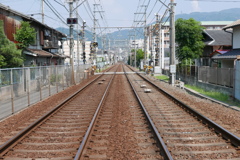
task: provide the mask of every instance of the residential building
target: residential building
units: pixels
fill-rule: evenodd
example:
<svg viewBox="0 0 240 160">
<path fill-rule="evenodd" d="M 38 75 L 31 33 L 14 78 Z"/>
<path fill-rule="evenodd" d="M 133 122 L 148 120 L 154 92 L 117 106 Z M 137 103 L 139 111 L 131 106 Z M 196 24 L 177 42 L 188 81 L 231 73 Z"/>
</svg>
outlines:
<svg viewBox="0 0 240 160">
<path fill-rule="evenodd" d="M 204 40 L 205 45 L 203 53 L 200 59 L 199 60 L 199 66 L 218 66 L 218 63 L 215 61 L 210 58 L 216 54 L 222 54 L 226 52 L 223 52 L 232 48 L 232 34 L 228 32 L 226 32 L 222 30 L 204 30 L 203 34 Z"/>
<path fill-rule="evenodd" d="M 25 59 L 24 66 L 28 66 L 35 65 L 39 66 L 48 65 L 54 65 L 63 64 L 66 57 L 63 53 L 63 51 L 61 47 L 64 40 L 67 36 L 64 34 L 40 22 L 29 16 L 23 14 L 11 9 L 7 6 L 0 4 L 0 18 L 4 23 L 4 31 L 6 35 L 9 40 L 15 43 L 17 43 L 14 39 L 13 33 L 14 34 L 16 33 L 16 29 L 20 27 L 21 23 L 21 21 L 26 21 L 30 23 L 30 26 L 34 28 L 36 32 L 36 38 L 35 43 L 31 45 L 23 52 L 25 55 Z"/>
<path fill-rule="evenodd" d="M 74 40 L 73 55 L 73 59 L 74 65 L 83 64 L 83 60 L 82 56 L 83 52 L 82 42 L 81 41 L 77 42 L 77 40 Z M 66 57 L 64 64 L 69 65 L 70 63 L 70 49 L 69 44 L 70 46 L 70 41 L 68 40 L 63 43 L 63 47 L 64 55 L 68 57 L 67 59 Z M 86 61 L 86 62 L 84 63 L 89 64 L 91 63 L 90 54 L 90 47 L 91 41 L 86 41 L 85 44 Z"/>
<path fill-rule="evenodd" d="M 235 68 L 235 61 L 238 59 L 240 59 L 240 26 L 240 19 L 224 27 L 223 30 L 226 32 L 230 32 L 232 35 L 232 50 L 224 54 L 222 54 L 213 58 L 214 60 L 218 60 L 221 64 L 221 68 Z"/>
</svg>

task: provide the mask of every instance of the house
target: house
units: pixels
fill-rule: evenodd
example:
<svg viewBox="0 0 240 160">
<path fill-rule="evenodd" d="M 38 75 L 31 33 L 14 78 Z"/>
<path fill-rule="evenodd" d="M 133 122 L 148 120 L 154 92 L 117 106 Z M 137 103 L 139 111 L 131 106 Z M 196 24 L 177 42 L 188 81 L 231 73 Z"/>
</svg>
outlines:
<svg viewBox="0 0 240 160">
<path fill-rule="evenodd" d="M 64 59 L 67 57 L 63 54 L 63 50 L 61 48 L 64 39 L 66 39 L 66 35 L 40 22 L 29 16 L 23 14 L 11 9 L 7 6 L 0 4 L 0 18 L 4 23 L 4 31 L 6 35 L 9 40 L 15 43 L 17 43 L 14 39 L 13 33 L 14 34 L 15 34 L 18 27 L 20 27 L 21 21 L 26 21 L 30 23 L 31 27 L 33 27 L 37 33 L 36 36 L 35 44 L 30 45 L 27 49 L 27 50 L 23 52 L 25 55 L 25 59 L 24 66 L 28 66 L 35 65 L 40 66 L 47 65 L 51 65 L 64 64 Z"/>
<path fill-rule="evenodd" d="M 236 60 L 240 57 L 240 19 L 224 27 L 223 30 L 227 33 L 231 33 L 232 35 L 232 44 L 233 44 L 232 48 L 233 49 L 228 52 L 224 54 L 215 57 L 212 59 L 218 60 L 221 64 L 221 68 L 235 68 L 235 64 Z"/>
<path fill-rule="evenodd" d="M 228 32 L 226 32 L 222 30 L 204 30 L 203 34 L 205 46 L 203 52 L 203 53 L 200 59 L 200 66 L 215 66 L 216 64 L 216 62 L 211 58 L 216 54 L 221 54 L 226 50 L 230 50 L 232 47 L 232 34 Z"/>
</svg>

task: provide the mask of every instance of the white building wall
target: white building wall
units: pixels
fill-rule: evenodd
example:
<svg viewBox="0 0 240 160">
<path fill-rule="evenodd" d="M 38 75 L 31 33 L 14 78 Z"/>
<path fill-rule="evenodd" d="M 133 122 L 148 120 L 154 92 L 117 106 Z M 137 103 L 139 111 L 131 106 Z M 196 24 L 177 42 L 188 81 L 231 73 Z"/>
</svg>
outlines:
<svg viewBox="0 0 240 160">
<path fill-rule="evenodd" d="M 79 53 L 77 53 L 77 40 L 74 40 L 74 44 L 73 55 L 74 64 L 77 65 L 78 63 L 78 54 L 79 56 L 79 64 L 83 64 L 82 53 L 83 53 L 82 44 L 83 43 L 79 42 Z M 91 43 L 90 41 L 86 41 L 85 44 L 86 61 L 86 64 L 89 64 L 90 62 L 89 57 L 90 59 L 90 43 Z M 63 49 L 64 55 L 71 57 L 70 56 L 70 51 L 69 44 L 70 46 L 70 41 L 68 40 L 63 43 Z M 66 58 L 65 63 L 66 64 L 70 64 L 70 58 Z"/>
<path fill-rule="evenodd" d="M 238 27 L 234 27 L 233 30 L 233 49 L 240 49 L 240 26 L 236 26 Z"/>
</svg>

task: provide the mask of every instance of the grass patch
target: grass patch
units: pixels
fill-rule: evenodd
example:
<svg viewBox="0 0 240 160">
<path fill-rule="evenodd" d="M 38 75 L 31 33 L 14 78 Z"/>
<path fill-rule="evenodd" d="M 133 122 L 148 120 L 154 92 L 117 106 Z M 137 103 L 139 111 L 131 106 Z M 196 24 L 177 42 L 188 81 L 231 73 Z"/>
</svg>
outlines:
<svg viewBox="0 0 240 160">
<path fill-rule="evenodd" d="M 229 95 L 218 92 L 211 91 L 207 91 L 203 89 L 196 86 L 194 86 L 186 84 L 185 87 L 189 88 L 193 90 L 195 90 L 195 91 L 207 96 L 222 102 L 227 103 L 227 104 L 236 106 L 240 107 L 240 104 L 238 102 L 234 102 L 229 96 Z"/>
<path fill-rule="evenodd" d="M 160 75 L 162 76 L 155 76 L 156 78 L 161 80 L 168 81 L 169 81 L 169 77 L 164 75 Z"/>
</svg>

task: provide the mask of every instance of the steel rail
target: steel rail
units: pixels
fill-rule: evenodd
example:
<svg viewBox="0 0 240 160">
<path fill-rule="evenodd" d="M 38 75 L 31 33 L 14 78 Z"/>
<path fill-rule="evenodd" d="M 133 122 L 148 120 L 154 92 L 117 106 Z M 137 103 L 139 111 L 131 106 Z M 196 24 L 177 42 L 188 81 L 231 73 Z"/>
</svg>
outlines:
<svg viewBox="0 0 240 160">
<path fill-rule="evenodd" d="M 59 104 L 56 106 L 51 110 L 49 112 L 45 114 L 34 122 L 24 129 L 22 130 L 13 137 L 6 142 L 0 146 L 0 159 L 2 159 L 4 155 L 8 152 L 9 149 L 16 145 L 19 141 L 23 139 L 24 136 L 28 134 L 35 128 L 40 124 L 48 117 L 58 110 L 65 104 L 76 96 L 90 85 L 99 79 L 99 78 L 103 76 L 101 74 L 94 79 L 83 87 L 67 98 L 60 104 Z M 112 67 L 108 69 L 110 70 Z"/>
<path fill-rule="evenodd" d="M 164 159 L 169 160 L 173 160 L 173 159 L 170 152 L 169 151 L 162 138 L 161 137 L 160 132 L 159 134 L 158 130 L 151 119 L 147 111 L 138 94 L 137 93 L 137 92 L 133 86 L 132 82 L 130 80 L 127 75 L 128 74 L 125 74 L 130 85 L 131 85 L 132 89 L 133 90 L 136 97 L 144 113 L 144 114 L 148 121 L 151 127 L 151 129 L 155 132 L 153 132 L 155 136 L 156 137 L 157 137 L 159 147 L 161 148 L 162 153 L 164 157 Z"/>
<path fill-rule="evenodd" d="M 114 78 L 116 74 L 113 74 L 113 75 L 108 84 L 108 86 L 107 86 L 102 98 L 96 110 L 92 120 L 89 126 L 81 143 L 76 155 L 75 154 L 74 160 L 79 160 L 81 157 L 85 146 L 90 136 L 90 134 L 92 131 L 95 123 L 98 116 L 103 103 L 109 90 L 111 83 L 112 85 L 113 78 Z"/>
<path fill-rule="evenodd" d="M 136 74 L 137 74 L 143 78 L 145 80 L 151 84 L 155 87 L 161 92 L 165 94 L 168 98 L 172 99 L 172 101 L 176 104 L 180 106 L 188 112 L 189 112 L 194 116 L 198 118 L 203 124 L 207 124 L 209 128 L 213 128 L 215 132 L 219 134 L 225 139 L 231 142 L 231 144 L 235 146 L 236 147 L 240 147 L 240 137 L 237 136 L 227 130 L 221 126 L 210 119 L 206 117 L 200 113 L 193 109 L 189 106 L 171 95 L 165 91 L 163 90 L 155 84 L 136 72 Z"/>
</svg>

